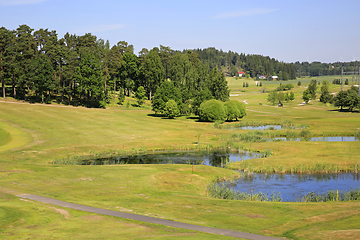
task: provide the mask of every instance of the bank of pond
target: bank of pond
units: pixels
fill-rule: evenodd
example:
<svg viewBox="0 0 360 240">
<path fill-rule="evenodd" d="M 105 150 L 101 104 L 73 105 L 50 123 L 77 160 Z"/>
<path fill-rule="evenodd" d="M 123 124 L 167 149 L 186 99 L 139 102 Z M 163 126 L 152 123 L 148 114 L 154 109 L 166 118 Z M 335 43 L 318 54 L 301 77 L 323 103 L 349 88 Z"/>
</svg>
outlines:
<svg viewBox="0 0 360 240">
<path fill-rule="evenodd" d="M 218 167 L 224 167 L 231 163 L 258 158 L 266 157 L 266 153 L 243 151 L 237 151 L 233 152 L 224 150 L 204 151 L 198 150 L 200 151 L 178 151 L 166 152 L 144 153 L 136 153 L 128 155 L 106 156 L 85 156 L 78 159 L 62 159 L 53 161 L 54 164 L 63 164 L 86 165 L 106 165 L 129 164 L 180 164 L 203 165 Z"/>
<path fill-rule="evenodd" d="M 360 200 L 360 176 L 356 168 L 356 172 L 342 172 L 322 174 L 311 174 L 269 173 L 264 173 L 240 172 L 239 178 L 235 180 L 223 182 L 215 182 L 209 185 L 208 190 L 209 195 L 217 198 L 238 200 L 269 201 L 298 201 L 302 202 L 321 201 L 337 201 Z M 240 162 L 251 165 L 251 161 L 244 161 L 247 160 L 266 157 L 266 153 L 239 151 L 232 151 L 228 150 L 200 151 L 180 151 L 172 152 L 136 153 L 129 155 L 105 156 L 94 156 L 82 157 L 75 160 L 66 159 L 54 161 L 53 164 L 100 165 L 133 164 L 177 164 L 204 165 L 218 167 L 225 167 L 232 163 Z"/>
<path fill-rule="evenodd" d="M 224 129 L 234 129 L 253 130 L 274 130 L 295 129 L 305 129 L 309 127 L 309 125 L 307 124 L 301 124 L 295 123 L 291 120 L 287 119 L 283 119 L 280 123 L 260 122 L 244 122 L 230 123 L 218 125 L 219 124 L 214 124 L 217 128 Z"/>
<path fill-rule="evenodd" d="M 266 124 L 262 125 L 256 122 L 252 123 L 241 123 L 221 125 L 217 127 L 224 129 L 230 129 L 234 130 L 238 129 L 245 130 L 251 130 L 245 132 L 233 131 L 232 133 L 221 136 L 222 140 L 229 140 L 237 142 L 265 142 L 288 141 L 314 141 L 333 142 L 360 141 L 360 130 L 355 131 L 354 133 L 348 136 L 326 136 L 326 134 L 321 134 L 317 133 L 317 136 L 312 133 L 309 129 L 309 125 L 295 124 L 290 121 L 284 121 L 280 124 Z M 285 131 L 272 131 L 274 130 L 287 130 Z"/>
<path fill-rule="evenodd" d="M 251 142 L 271 142 L 290 141 L 294 141 L 329 142 L 346 142 L 359 141 L 360 139 L 359 135 L 347 136 L 314 136 L 308 129 L 304 129 L 299 132 L 287 130 L 286 132 L 280 133 L 265 131 L 267 132 L 258 130 L 245 132 L 236 132 L 229 134 L 222 135 L 219 139 L 230 142 L 244 142 L 242 143 Z"/>
<path fill-rule="evenodd" d="M 209 194 L 217 198 L 233 200 L 266 201 L 303 202 L 345 201 L 352 200 L 360 200 L 360 173 L 354 173 L 319 174 L 275 174 L 255 173 L 247 174 L 241 173 L 240 177 L 234 180 L 222 182 L 213 182 L 208 188 Z"/>
</svg>

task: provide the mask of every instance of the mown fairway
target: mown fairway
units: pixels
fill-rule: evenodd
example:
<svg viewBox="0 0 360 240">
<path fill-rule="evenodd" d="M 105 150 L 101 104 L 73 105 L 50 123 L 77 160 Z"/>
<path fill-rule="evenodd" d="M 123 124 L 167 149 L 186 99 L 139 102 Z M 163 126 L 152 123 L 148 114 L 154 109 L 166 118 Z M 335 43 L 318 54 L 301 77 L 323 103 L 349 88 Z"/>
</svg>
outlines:
<svg viewBox="0 0 360 240">
<path fill-rule="evenodd" d="M 133 165 L 99 166 L 54 165 L 49 163 L 56 159 L 93 153 L 117 151 L 132 152 L 140 150 L 196 148 L 199 134 L 202 146 L 226 146 L 233 133 L 241 133 L 245 130 L 215 128 L 213 123 L 201 123 L 192 118 L 183 117 L 173 120 L 166 119 L 156 116 L 149 110 L 130 110 L 115 106 L 106 110 L 29 104 L 6 100 L 12 103 L 0 101 L 0 238 L 13 239 L 40 238 L 44 239 L 70 237 L 80 239 L 94 238 L 153 239 L 185 238 L 200 239 L 228 239 L 226 237 L 183 230 L 59 208 L 36 202 L 19 200 L 15 195 L 23 193 L 30 193 L 85 205 L 151 216 L 188 223 L 292 239 L 351 239 L 360 238 L 360 202 L 290 203 L 255 202 L 219 200 L 206 196 L 206 186 L 216 178 L 230 178 L 239 175 L 233 170 L 203 166 L 194 166 L 194 174 L 190 165 Z M 298 80 L 284 83 L 294 83 L 295 100 L 285 104 L 283 108 L 272 106 L 266 101 L 267 95 L 250 80 L 240 80 L 228 79 L 233 99 L 247 102 L 247 116 L 240 122 L 256 122 L 279 123 L 286 118 L 297 124 L 307 124 L 314 135 L 352 135 L 360 129 L 360 113 L 340 112 L 333 107 L 317 102 L 308 106 L 301 106 L 301 93 L 310 80 L 302 80 L 301 88 L 296 85 Z M 273 142 L 269 143 L 240 143 L 243 147 L 262 151 L 270 148 L 273 155 L 267 159 L 250 160 L 253 167 L 271 167 L 285 169 L 295 168 L 300 165 L 312 167 L 318 164 L 332 164 L 351 171 L 355 165 L 360 163 L 360 142 Z M 267 82 L 263 86 L 270 90 L 278 86 L 279 82 Z M 250 82 L 248 88 L 242 88 L 242 81 Z M 336 92 L 341 86 L 332 86 L 331 91 Z M 230 167 L 239 168 L 238 163 Z"/>
</svg>

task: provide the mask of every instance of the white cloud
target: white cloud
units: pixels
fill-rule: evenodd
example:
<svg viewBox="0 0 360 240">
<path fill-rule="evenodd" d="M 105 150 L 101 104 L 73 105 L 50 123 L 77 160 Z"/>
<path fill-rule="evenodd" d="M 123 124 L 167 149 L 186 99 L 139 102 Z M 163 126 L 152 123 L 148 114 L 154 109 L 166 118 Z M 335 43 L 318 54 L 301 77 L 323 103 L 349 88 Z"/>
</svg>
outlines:
<svg viewBox="0 0 360 240">
<path fill-rule="evenodd" d="M 238 11 L 228 12 L 220 14 L 214 17 L 215 18 L 217 19 L 226 18 L 243 17 L 250 16 L 266 14 L 272 12 L 279 10 L 277 9 L 248 9 L 250 10 Z"/>
<path fill-rule="evenodd" d="M 49 0 L 0 0 L 0 5 L 16 6 L 23 5 L 27 5 L 36 4 L 47 1 Z"/>
<path fill-rule="evenodd" d="M 95 25 L 83 28 L 84 29 L 79 29 L 75 32 L 93 33 L 98 32 L 102 32 L 115 30 L 123 28 L 127 25 L 123 24 L 98 24 L 96 25 Z"/>
</svg>

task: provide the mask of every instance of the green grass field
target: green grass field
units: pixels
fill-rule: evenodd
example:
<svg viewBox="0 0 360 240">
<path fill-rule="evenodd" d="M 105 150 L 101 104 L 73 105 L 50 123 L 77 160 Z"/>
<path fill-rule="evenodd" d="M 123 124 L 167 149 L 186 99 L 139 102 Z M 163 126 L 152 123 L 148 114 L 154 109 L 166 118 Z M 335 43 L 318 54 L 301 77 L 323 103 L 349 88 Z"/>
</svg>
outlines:
<svg viewBox="0 0 360 240">
<path fill-rule="evenodd" d="M 206 226 L 292 239 L 351 239 L 360 238 L 360 202 L 284 203 L 218 200 L 207 196 L 206 187 L 216 178 L 230 179 L 239 174 L 231 170 L 204 166 L 195 166 L 193 174 L 190 165 L 133 165 L 99 166 L 54 165 L 49 163 L 56 159 L 116 151 L 133 152 L 137 150 L 176 149 L 196 149 L 199 133 L 201 146 L 227 146 L 231 134 L 246 132 L 238 129 L 216 129 L 213 123 L 198 122 L 194 117 L 182 117 L 172 120 L 156 116 L 147 107 L 142 109 L 112 106 L 107 109 L 92 109 L 57 105 L 23 104 L 10 99 L 0 100 L 0 238 L 13 239 L 38 238 L 42 239 L 70 237 L 79 239 L 98 238 L 117 239 L 179 239 L 183 238 L 202 239 L 229 239 L 226 237 L 184 230 L 70 210 L 36 202 L 21 200 L 15 196 L 22 193 L 30 193 L 91 206 L 139 214 Z M 241 122 L 274 123 L 289 120 L 296 124 L 306 124 L 314 135 L 351 135 L 360 129 L 359 112 L 341 112 L 332 106 L 315 101 L 313 105 L 300 106 L 302 93 L 310 79 L 301 79 L 285 82 L 294 84 L 295 101 L 286 103 L 281 109 L 266 102 L 267 95 L 250 79 L 240 79 L 228 78 L 232 99 L 246 102 L 247 115 Z M 271 149 L 272 157 L 250 160 L 253 169 L 272 168 L 290 171 L 301 165 L 310 169 L 319 164 L 329 167 L 334 165 L 344 170 L 352 171 L 354 166 L 360 163 L 360 142 L 303 142 L 237 143 L 244 148 L 263 151 Z M 279 86 L 279 82 L 264 82 L 263 86 L 269 91 Z M 340 85 L 330 85 L 332 93 L 340 90 Z M 250 84 L 248 88 L 241 87 L 244 80 Z M 232 164 L 231 168 L 239 169 L 241 164 Z M 303 85 L 296 86 L 299 80 Z"/>
</svg>

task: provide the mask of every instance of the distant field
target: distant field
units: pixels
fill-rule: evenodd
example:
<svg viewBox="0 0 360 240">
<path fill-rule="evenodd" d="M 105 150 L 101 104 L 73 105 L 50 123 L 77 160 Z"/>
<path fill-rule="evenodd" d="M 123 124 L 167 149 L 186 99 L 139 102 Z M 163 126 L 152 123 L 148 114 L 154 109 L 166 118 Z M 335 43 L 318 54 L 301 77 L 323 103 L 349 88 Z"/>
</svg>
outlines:
<svg viewBox="0 0 360 240">
<path fill-rule="evenodd" d="M 215 179 L 231 179 L 239 174 L 229 169 L 200 166 L 194 166 L 194 173 L 190 165 L 138 165 L 96 166 L 54 165 L 49 163 L 56 159 L 100 153 L 119 151 L 131 153 L 139 150 L 172 149 L 188 149 L 197 148 L 199 139 L 202 147 L 233 146 L 262 151 L 271 149 L 272 156 L 264 159 L 249 160 L 254 168 L 266 166 L 287 169 L 294 168 L 300 164 L 310 166 L 321 164 L 326 166 L 335 165 L 351 171 L 356 164 L 360 164 L 360 142 L 287 142 L 253 143 L 233 142 L 231 135 L 247 132 L 246 130 L 214 128 L 214 123 L 198 122 L 196 116 L 184 117 L 171 120 L 154 115 L 149 109 L 124 108 L 115 104 L 107 109 L 92 109 L 80 107 L 61 107 L 36 104 L 23 104 L 5 103 L 0 100 L 0 220 L 0 238 L 8 239 L 53 238 L 75 237 L 80 239 L 95 238 L 117 239 L 120 235 L 125 239 L 179 239 L 183 238 L 202 239 L 229 239 L 226 237 L 183 230 L 59 208 L 35 202 L 18 200 L 14 195 L 22 193 L 30 193 L 86 205 L 156 217 L 211 227 L 221 228 L 291 239 L 360 239 L 360 202 L 284 203 L 218 200 L 207 196 L 206 188 Z M 301 106 L 301 95 L 311 79 L 307 78 L 283 82 L 294 84 L 295 101 L 285 102 L 283 107 L 272 106 L 267 100 L 267 93 L 262 93 L 262 87 L 257 87 L 252 79 L 242 79 L 228 78 L 232 99 L 246 102 L 247 116 L 239 121 L 243 123 L 280 123 L 285 120 L 298 124 L 306 125 L 313 135 L 352 135 L 360 129 L 359 112 L 341 112 L 332 106 L 315 101 L 313 105 Z M 268 91 L 277 88 L 280 82 L 264 80 L 263 87 Z M 340 85 L 331 85 L 331 91 L 336 92 L 340 90 Z M 243 82 L 249 82 L 249 88 L 243 88 Z M 278 130 L 278 134 L 285 134 L 287 130 Z M 232 164 L 232 168 L 238 169 L 240 164 Z M 302 82 L 301 87 L 296 86 L 298 81 Z"/>
</svg>

